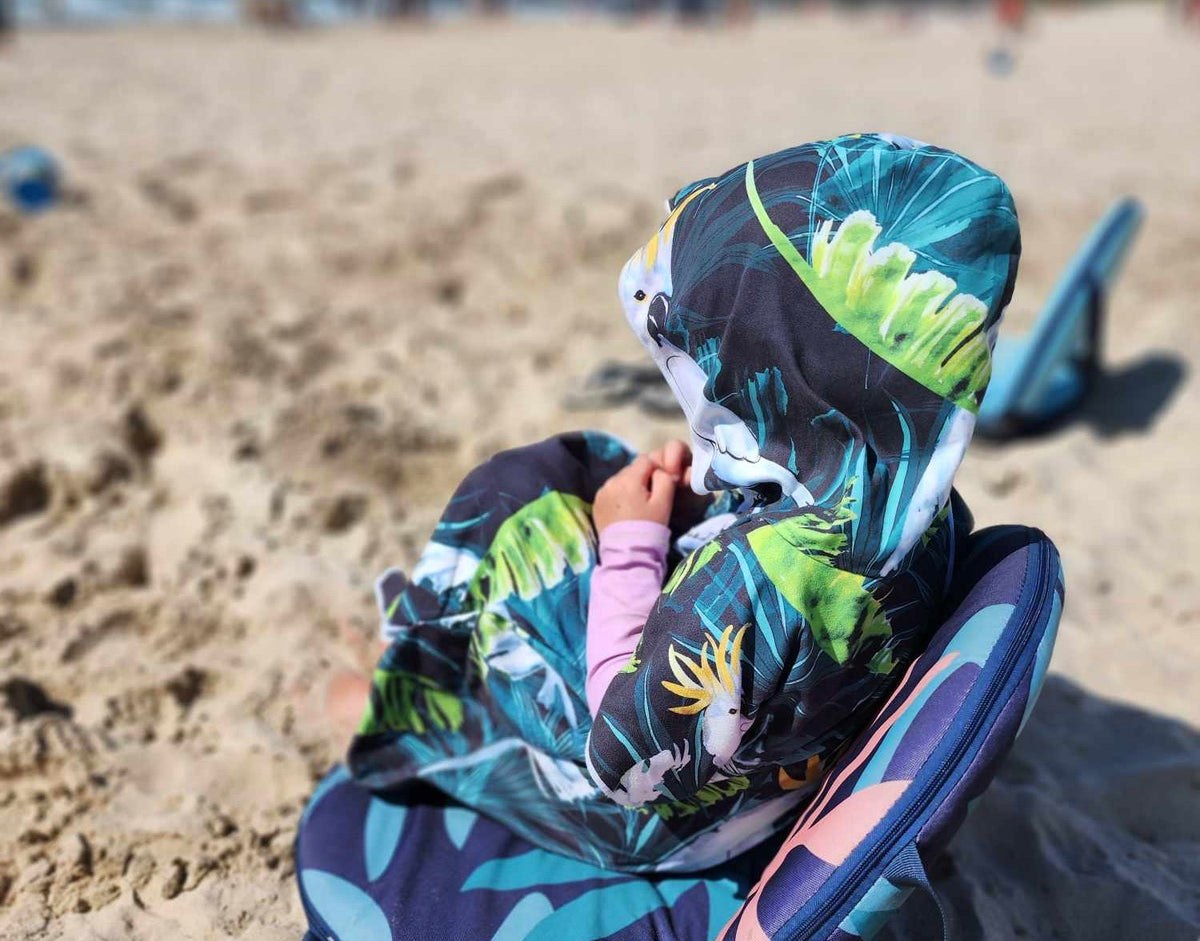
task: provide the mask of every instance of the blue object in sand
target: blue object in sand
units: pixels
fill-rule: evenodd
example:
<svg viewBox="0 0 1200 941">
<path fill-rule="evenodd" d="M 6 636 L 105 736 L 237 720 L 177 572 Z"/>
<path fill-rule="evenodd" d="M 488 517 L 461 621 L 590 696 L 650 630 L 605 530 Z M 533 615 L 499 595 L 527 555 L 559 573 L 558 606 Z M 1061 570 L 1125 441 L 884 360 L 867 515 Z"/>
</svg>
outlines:
<svg viewBox="0 0 1200 941">
<path fill-rule="evenodd" d="M 49 153 L 35 146 L 22 146 L 0 153 L 0 183 L 6 196 L 18 210 L 27 213 L 36 213 L 48 209 L 57 201 L 59 194 L 59 171 L 57 163 Z"/>
<path fill-rule="evenodd" d="M 1033 327 L 1025 336 L 1011 337 L 1001 332 L 994 351 L 992 378 L 979 411 L 977 433 L 989 438 L 1003 438 L 1043 428 L 1058 420 L 1082 402 L 1098 372 L 1101 329 L 1106 302 L 1145 213 L 1137 199 L 1125 198 L 1115 203 L 1087 237 L 1060 278 Z"/>
<path fill-rule="evenodd" d="M 989 51 L 986 60 L 988 70 L 991 74 L 1002 77 L 1010 75 L 1014 71 L 1016 64 L 1016 57 L 1012 50 L 1002 45 L 996 47 Z"/>
</svg>

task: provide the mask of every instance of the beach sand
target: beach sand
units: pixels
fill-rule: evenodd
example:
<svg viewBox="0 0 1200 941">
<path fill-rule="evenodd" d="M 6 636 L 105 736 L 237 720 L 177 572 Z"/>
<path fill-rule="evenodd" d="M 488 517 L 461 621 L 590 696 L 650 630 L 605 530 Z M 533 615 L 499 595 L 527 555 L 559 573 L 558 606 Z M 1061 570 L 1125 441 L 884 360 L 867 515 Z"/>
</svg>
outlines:
<svg viewBox="0 0 1200 941">
<path fill-rule="evenodd" d="M 981 524 L 1015 521 L 1044 527 L 1062 549 L 1070 594 L 1046 693 L 1018 748 L 955 842 L 938 880 L 975 937 L 1194 939 L 1200 929 L 1200 500 L 1196 485 L 1200 390 L 1187 374 L 1200 360 L 1200 43 L 1152 5 L 1038 13 L 1006 78 L 983 68 L 995 31 L 985 17 L 845 17 L 765 18 L 743 32 L 573 20 L 278 33 L 181 28 L 26 34 L 0 52 L 0 142 L 35 141 L 60 156 L 70 188 L 61 207 L 37 219 L 0 216 L 0 684 L 0 933 L 5 939 L 297 939 L 303 926 L 290 855 L 300 811 L 317 778 L 340 756 L 315 705 L 330 673 L 352 662 L 377 628 L 371 579 L 387 565 L 410 566 L 457 480 L 487 454 L 576 426 L 600 427 L 646 447 L 684 429 L 631 409 L 568 413 L 561 397 L 604 359 L 640 360 L 614 296 L 618 267 L 658 224 L 663 197 L 683 183 L 799 141 L 855 130 L 892 130 L 956 148 L 1003 175 L 1018 199 L 1026 249 L 1009 328 L 1027 325 L 1078 241 L 1115 196 L 1137 194 L 1149 220 L 1112 302 L 1104 395 L 1067 429 L 1036 441 L 972 450 L 958 483 Z M 891 926 L 890 937 L 928 938 L 927 910 L 914 903 Z"/>
</svg>

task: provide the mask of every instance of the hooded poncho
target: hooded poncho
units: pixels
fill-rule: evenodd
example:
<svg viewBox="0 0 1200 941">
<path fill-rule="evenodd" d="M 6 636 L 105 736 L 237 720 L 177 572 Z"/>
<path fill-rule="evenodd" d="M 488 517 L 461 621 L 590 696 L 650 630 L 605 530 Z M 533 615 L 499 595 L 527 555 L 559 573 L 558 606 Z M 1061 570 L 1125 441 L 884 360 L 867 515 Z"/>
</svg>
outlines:
<svg viewBox="0 0 1200 941">
<path fill-rule="evenodd" d="M 352 771 L 366 785 L 380 789 L 418 778 L 501 820 L 535 844 L 614 869 L 697 869 L 713 865 L 788 826 L 823 774 L 867 720 L 931 632 L 969 518 L 950 490 L 988 381 L 997 321 L 1012 292 L 1019 251 L 1018 223 L 1010 194 L 999 178 L 955 153 L 890 135 L 855 135 L 784 150 L 679 190 L 659 231 L 625 266 L 618 285 L 628 320 L 674 390 L 692 431 L 694 490 L 714 493 L 702 531 L 718 536 L 678 542 L 693 549 L 675 565 L 628 664 L 609 686 L 593 723 L 584 696 L 588 587 L 598 548 L 589 508 L 599 486 L 633 457 L 615 438 L 591 433 L 565 435 L 495 456 L 463 480 L 410 578 L 390 570 L 377 583 L 389 647 L 376 670 L 368 710 L 349 754 Z"/>
</svg>

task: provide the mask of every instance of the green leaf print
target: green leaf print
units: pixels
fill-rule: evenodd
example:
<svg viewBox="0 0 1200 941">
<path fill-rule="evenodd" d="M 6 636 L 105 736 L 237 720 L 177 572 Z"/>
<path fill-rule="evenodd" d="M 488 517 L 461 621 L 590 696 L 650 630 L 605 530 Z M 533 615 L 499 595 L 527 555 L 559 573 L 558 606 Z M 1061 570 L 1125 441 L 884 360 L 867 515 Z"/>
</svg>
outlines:
<svg viewBox="0 0 1200 941">
<path fill-rule="evenodd" d="M 891 629 L 881 605 L 866 588 L 863 576 L 837 568 L 829 563 L 830 536 L 835 535 L 844 540 L 844 535 L 804 529 L 798 517 L 752 530 L 746 537 L 757 560 L 770 580 L 789 604 L 804 616 L 810 627 L 817 645 L 840 665 L 847 663 L 870 637 L 891 637 Z M 891 667 L 890 659 L 875 658 L 870 666 L 878 672 L 887 672 Z M 811 537 L 813 552 L 808 551 L 805 542 Z"/>
<path fill-rule="evenodd" d="M 589 504 L 575 495 L 550 490 L 508 518 L 499 528 L 471 583 L 470 594 L 480 603 L 486 605 L 516 595 L 525 600 L 532 600 L 542 591 L 561 582 L 568 573 L 581 574 L 594 563 L 596 542 Z"/>
<path fill-rule="evenodd" d="M 713 559 L 722 548 L 716 541 L 712 540 L 692 551 L 676 568 L 668 580 L 663 590 L 664 594 L 673 594 L 686 579 L 694 573 L 703 569 L 706 564 Z"/>
<path fill-rule="evenodd" d="M 937 271 L 910 273 L 918 255 L 897 241 L 876 249 L 875 242 L 882 229 L 872 212 L 863 209 L 848 214 L 835 231 L 832 218 L 823 221 L 811 244 L 811 261 L 805 259 L 783 230 L 771 220 L 757 192 L 752 161 L 746 167 L 746 190 L 755 214 L 772 243 L 830 316 L 845 330 L 901 372 L 942 397 L 971 412 L 976 412 L 990 376 L 990 353 L 983 327 L 989 310 L 983 300 L 971 294 L 959 293 L 956 281 Z"/>
<path fill-rule="evenodd" d="M 478 616 L 475 629 L 471 634 L 469 645 L 469 653 L 481 677 L 489 673 L 488 657 L 494 652 L 498 640 L 506 634 L 515 633 L 523 638 L 528 635 L 510 620 L 493 611 L 482 611 Z"/>
<path fill-rule="evenodd" d="M 458 731 L 463 722 L 463 701 L 450 692 L 440 688 L 431 679 L 406 671 L 375 670 L 373 681 L 373 692 L 368 701 L 366 712 L 360 725 L 359 734 L 365 735 L 388 731 L 424 733 L 431 728 L 441 731 Z"/>
<path fill-rule="evenodd" d="M 661 799 L 643 808 L 639 808 L 639 812 L 654 812 L 661 820 L 668 820 L 679 817 L 687 817 L 747 789 L 751 785 L 747 776 L 736 776 L 720 782 L 710 783 L 703 786 L 688 800 Z"/>
<path fill-rule="evenodd" d="M 496 643 L 504 634 L 513 631 L 523 634 L 510 620 L 493 611 L 482 611 L 478 616 L 475 629 L 471 634 L 469 645 L 469 653 L 481 677 L 489 673 L 487 658 L 493 653 Z"/>
<path fill-rule="evenodd" d="M 806 554 L 819 557 L 831 562 L 847 548 L 849 541 L 845 531 L 845 525 L 853 521 L 855 516 L 849 505 L 857 479 L 852 477 L 845 485 L 839 503 L 832 508 L 809 507 L 802 512 L 772 524 L 778 533 L 795 547 Z"/>
<path fill-rule="evenodd" d="M 640 635 L 634 650 L 629 659 L 618 671 L 623 674 L 631 674 L 636 672 L 640 666 L 641 660 L 640 656 L 642 645 L 642 639 Z"/>
</svg>

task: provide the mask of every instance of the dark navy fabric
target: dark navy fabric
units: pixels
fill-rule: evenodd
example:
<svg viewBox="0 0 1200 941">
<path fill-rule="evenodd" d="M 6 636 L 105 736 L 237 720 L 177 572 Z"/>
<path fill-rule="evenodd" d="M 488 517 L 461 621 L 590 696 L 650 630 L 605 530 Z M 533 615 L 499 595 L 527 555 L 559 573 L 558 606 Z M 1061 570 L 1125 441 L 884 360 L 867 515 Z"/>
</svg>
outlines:
<svg viewBox="0 0 1200 941">
<path fill-rule="evenodd" d="M 575 939 L 851 939 L 872 937 L 920 883 L 918 868 L 942 850 L 993 777 L 1035 701 L 1050 655 L 1063 596 L 1057 552 L 1041 533 L 1017 527 L 996 527 L 973 535 L 958 580 L 951 588 L 955 609 L 864 732 L 827 776 L 790 833 L 705 873 L 648 877 L 607 870 L 537 848 L 499 823 L 422 786 L 374 796 L 338 768 L 320 785 L 302 820 L 296 851 L 298 880 L 314 937 L 344 941 Z M 953 756 L 958 760 L 938 782 L 933 773 Z"/>
</svg>

